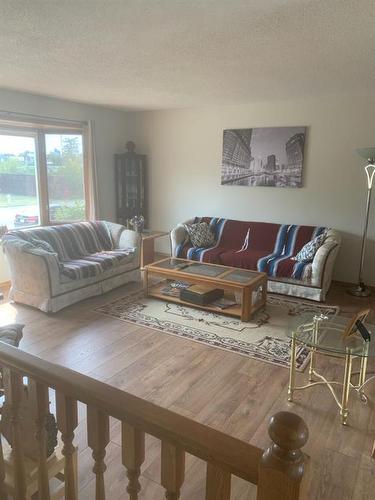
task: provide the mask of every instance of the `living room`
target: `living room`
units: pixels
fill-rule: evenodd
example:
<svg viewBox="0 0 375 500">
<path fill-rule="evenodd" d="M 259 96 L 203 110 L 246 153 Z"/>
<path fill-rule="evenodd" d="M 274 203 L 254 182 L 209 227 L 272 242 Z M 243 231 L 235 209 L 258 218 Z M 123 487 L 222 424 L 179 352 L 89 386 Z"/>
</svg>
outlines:
<svg viewBox="0 0 375 500">
<path fill-rule="evenodd" d="M 286 411 L 298 429 L 299 466 L 298 487 L 289 475 L 295 496 L 275 488 L 260 498 L 371 499 L 374 482 L 374 386 L 372 381 L 374 346 L 361 338 L 362 325 L 371 333 L 375 302 L 375 220 L 365 169 L 375 161 L 362 150 L 375 147 L 372 123 L 375 110 L 374 73 L 372 62 L 374 7 L 373 1 L 230 1 L 176 2 L 172 0 L 121 2 L 114 1 L 21 2 L 2 1 L 0 112 L 0 174 L 28 148 L 11 146 L 9 136 L 34 140 L 34 201 L 0 185 L 0 224 L 1 228 L 0 285 L 4 295 L 0 308 L 1 325 L 25 325 L 10 331 L 15 350 L 4 346 L 0 358 L 10 405 L 17 382 L 11 368 L 51 388 L 45 407 L 55 416 L 59 432 L 64 433 L 61 403 L 51 392 L 53 388 L 79 400 L 74 443 L 79 476 L 64 468 L 71 463 L 67 445 L 60 462 L 66 474 L 65 498 L 95 498 L 102 498 L 105 481 L 107 498 L 123 498 L 127 486 L 131 498 L 180 498 L 205 499 L 206 471 L 224 482 L 223 492 L 207 485 L 207 498 L 256 499 L 256 488 L 231 464 L 229 478 L 220 466 L 217 435 L 210 453 L 189 442 L 184 466 L 180 447 L 188 439 L 177 424 L 183 416 L 192 425 L 191 440 L 203 431 L 198 424 L 264 451 L 271 444 L 267 429 L 271 416 Z M 281 161 L 267 175 L 287 185 L 256 180 L 256 135 L 289 130 L 303 134 L 302 157 L 295 185 L 289 181 Z M 50 177 L 57 172 L 56 156 L 67 151 L 67 141 L 47 143 L 51 136 L 78 137 L 81 145 L 74 154 L 81 159 L 83 216 L 59 218 L 61 198 L 52 199 Z M 85 254 L 61 256 L 80 235 L 62 234 L 63 250 L 43 246 L 56 222 L 72 223 L 87 220 L 106 221 L 95 226 L 96 252 L 113 260 L 91 275 L 77 270 L 76 258 L 86 261 Z M 140 418 L 136 425 L 147 433 L 145 463 L 136 452 L 129 459 L 126 443 L 139 436 L 131 425 L 134 417 L 104 403 L 106 389 L 95 386 L 95 380 L 112 386 L 111 400 L 135 397 L 156 405 L 159 430 Z M 144 209 L 133 213 L 133 224 L 120 216 L 117 162 L 145 162 Z M 222 181 L 226 133 L 231 134 L 251 152 L 252 183 Z M 222 289 L 221 305 L 198 307 L 176 299 L 175 289 L 168 295 L 151 292 L 161 277 L 176 289 L 190 284 Z M 312 329 L 328 321 L 342 330 L 334 338 L 347 339 L 328 348 L 311 339 L 293 337 L 307 318 Z M 211 244 L 194 245 L 190 227 L 199 224 L 214 235 Z M 174 442 L 175 470 L 160 452 L 160 434 Z M 102 410 L 92 415 L 87 444 L 84 384 L 90 388 L 90 405 Z M 310 260 L 297 260 L 304 247 L 323 235 Z M 92 461 L 90 448 L 95 451 L 107 449 L 105 474 L 97 454 Z M 280 275 L 286 258 L 294 274 L 300 261 L 301 275 Z M 2 440 L 18 451 L 21 444 L 4 430 Z M 242 252 L 259 250 L 255 264 L 247 265 Z M 258 249 L 258 239 L 275 231 L 267 248 Z M 64 367 L 96 380 L 72 379 Z M 184 259 L 183 266 L 171 268 L 170 257 Z M 163 409 L 174 414 L 164 414 L 173 431 L 162 428 Z M 46 498 L 46 486 L 39 478 L 39 498 Z M 349 356 L 347 350 L 353 341 L 363 343 Z M 265 149 L 258 170 L 274 151 Z M 48 369 L 56 372 L 56 380 L 45 380 Z M 64 199 L 68 207 L 75 207 L 76 199 Z M 38 267 L 41 257 L 54 263 Z M 108 231 L 110 241 L 103 243 L 103 231 Z M 230 231 L 234 221 L 237 244 Z M 281 251 L 274 252 L 282 234 Z M 250 448 L 239 457 L 251 456 Z M 267 256 L 266 268 L 259 262 Z"/>
</svg>

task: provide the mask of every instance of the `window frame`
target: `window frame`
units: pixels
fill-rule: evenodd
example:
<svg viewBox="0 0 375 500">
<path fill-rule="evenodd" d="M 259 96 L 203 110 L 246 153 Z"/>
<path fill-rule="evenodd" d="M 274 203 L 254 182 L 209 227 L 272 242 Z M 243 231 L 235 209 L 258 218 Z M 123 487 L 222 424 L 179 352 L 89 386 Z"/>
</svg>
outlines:
<svg viewBox="0 0 375 500">
<path fill-rule="evenodd" d="M 88 130 L 87 123 L 81 122 L 72 124 L 64 123 L 57 124 L 53 119 L 51 122 L 14 122 L 8 119 L 3 120 L 0 113 L 0 134 L 17 136 L 30 137 L 34 138 L 35 142 L 36 165 L 37 199 L 39 206 L 39 224 L 30 227 L 34 227 L 64 224 L 74 222 L 69 220 L 63 221 L 52 221 L 50 217 L 50 212 L 48 186 L 48 177 L 46 147 L 46 135 L 50 134 L 69 135 L 79 135 L 82 137 L 83 179 L 83 187 L 85 206 L 85 211 L 84 220 L 89 220 L 91 198 L 90 195 L 89 178 L 88 139 Z"/>
</svg>

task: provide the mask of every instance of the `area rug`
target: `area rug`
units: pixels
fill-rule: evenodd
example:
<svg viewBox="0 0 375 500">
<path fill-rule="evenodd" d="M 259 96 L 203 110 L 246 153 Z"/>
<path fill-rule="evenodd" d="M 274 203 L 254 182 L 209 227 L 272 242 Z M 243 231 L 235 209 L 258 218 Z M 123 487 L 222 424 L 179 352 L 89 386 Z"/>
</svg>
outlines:
<svg viewBox="0 0 375 500">
<path fill-rule="evenodd" d="M 338 307 L 308 303 L 297 299 L 281 298 L 277 296 L 269 295 L 264 309 L 259 311 L 250 322 L 243 322 L 235 318 L 174 303 L 143 296 L 143 292 L 138 292 L 121 298 L 94 309 L 95 312 L 121 320 L 161 331 L 167 333 L 227 350 L 246 356 L 284 367 L 289 367 L 290 349 L 290 339 L 286 336 L 291 325 L 298 323 L 298 317 L 303 317 L 307 314 L 324 314 L 332 317 L 338 313 Z M 299 346 L 297 354 L 297 368 L 301 371 L 305 368 L 309 355 L 307 348 Z"/>
</svg>

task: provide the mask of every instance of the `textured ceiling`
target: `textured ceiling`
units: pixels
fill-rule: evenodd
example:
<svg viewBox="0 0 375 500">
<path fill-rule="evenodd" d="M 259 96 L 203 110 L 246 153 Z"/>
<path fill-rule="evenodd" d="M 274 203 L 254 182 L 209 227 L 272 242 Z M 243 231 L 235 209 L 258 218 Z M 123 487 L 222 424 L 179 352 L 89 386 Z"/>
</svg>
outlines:
<svg viewBox="0 0 375 500">
<path fill-rule="evenodd" d="M 98 0 L 0 0 L 0 87 L 129 109 L 154 109 L 237 103 L 263 100 L 313 97 L 325 94 L 375 94 L 375 0 Z"/>
</svg>

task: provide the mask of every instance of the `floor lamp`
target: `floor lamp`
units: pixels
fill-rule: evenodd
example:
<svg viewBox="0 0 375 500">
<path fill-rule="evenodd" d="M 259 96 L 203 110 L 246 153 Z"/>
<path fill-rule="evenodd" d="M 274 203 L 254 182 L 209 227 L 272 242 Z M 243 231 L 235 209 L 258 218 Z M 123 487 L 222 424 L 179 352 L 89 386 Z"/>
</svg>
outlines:
<svg viewBox="0 0 375 500">
<path fill-rule="evenodd" d="M 369 217 L 369 212 L 370 208 L 372 187 L 375 175 L 375 147 L 373 148 L 368 148 L 358 149 L 357 152 L 360 156 L 367 159 L 367 163 L 365 167 L 365 171 L 367 178 L 367 192 L 366 207 L 364 229 L 362 240 L 359 270 L 358 285 L 354 288 L 350 290 L 351 294 L 358 297 L 368 297 L 371 293 L 370 289 L 365 284 L 363 278 L 363 271 L 365 252 L 367 237 L 367 233 Z"/>
</svg>

